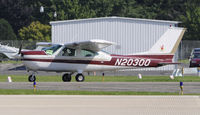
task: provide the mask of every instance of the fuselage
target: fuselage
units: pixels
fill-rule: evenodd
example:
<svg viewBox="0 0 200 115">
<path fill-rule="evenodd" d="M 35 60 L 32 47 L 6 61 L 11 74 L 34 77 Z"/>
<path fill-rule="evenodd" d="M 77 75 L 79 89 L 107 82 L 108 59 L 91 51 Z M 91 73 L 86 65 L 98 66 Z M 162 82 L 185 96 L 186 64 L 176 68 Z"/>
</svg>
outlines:
<svg viewBox="0 0 200 115">
<path fill-rule="evenodd" d="M 121 69 L 127 69 L 136 68 L 141 67 L 139 68 L 146 67 L 158 67 L 163 65 L 163 63 L 172 63 L 172 61 L 173 55 L 118 55 L 108 54 L 104 52 L 100 51 L 98 53 L 97 51 L 95 56 L 83 56 L 79 55 L 75 56 L 65 56 L 59 55 L 59 53 L 56 55 L 48 55 L 43 51 L 27 51 L 22 53 L 23 56 L 22 59 L 25 65 L 29 70 L 36 71 L 46 71 L 67 72 L 73 72 L 94 71 L 105 71 Z"/>
</svg>

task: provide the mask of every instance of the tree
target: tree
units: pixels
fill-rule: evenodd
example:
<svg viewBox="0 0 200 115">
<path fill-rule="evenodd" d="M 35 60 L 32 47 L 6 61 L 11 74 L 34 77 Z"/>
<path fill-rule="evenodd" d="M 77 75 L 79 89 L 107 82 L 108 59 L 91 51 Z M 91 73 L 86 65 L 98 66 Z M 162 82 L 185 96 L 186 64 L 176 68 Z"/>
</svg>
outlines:
<svg viewBox="0 0 200 115">
<path fill-rule="evenodd" d="M 0 36 L 0 40 L 16 40 L 17 39 L 15 34 L 10 24 L 4 19 L 0 19 L 0 31 L 1 35 Z"/>
<path fill-rule="evenodd" d="M 142 9 L 140 4 L 139 6 L 135 0 L 114 0 L 113 2 L 113 6 L 112 11 L 110 15 L 114 16 L 129 17 L 137 18 L 142 17 L 143 14 L 141 13 Z"/>
<path fill-rule="evenodd" d="M 184 11 L 184 3 L 187 1 L 183 0 L 136 0 L 139 6 L 140 5 L 144 8 L 140 9 L 144 16 L 143 18 L 157 19 L 162 20 L 178 20 L 179 15 L 182 15 Z"/>
<path fill-rule="evenodd" d="M 22 40 L 35 41 L 50 41 L 51 35 L 51 27 L 48 25 L 41 24 L 39 21 L 35 21 L 33 22 L 27 27 L 23 27 L 23 28 L 19 30 L 19 35 Z"/>
<path fill-rule="evenodd" d="M 55 20 L 55 16 L 54 18 L 53 15 L 53 13 L 50 13 L 53 11 L 56 11 L 58 16 L 56 18 L 58 20 L 62 20 L 77 19 L 86 18 L 90 18 L 95 16 L 95 13 L 93 9 L 90 9 L 90 0 L 89 1 L 73 0 L 74 1 L 70 0 L 59 0 L 61 1 L 55 0 L 50 0 L 51 2 L 51 6 L 49 7 L 53 10 L 50 10 L 52 11 L 50 12 L 48 12 L 48 16 L 49 16 L 51 20 Z"/>
<path fill-rule="evenodd" d="M 189 3 L 185 4 L 186 7 L 185 14 L 180 16 L 180 18 L 182 21 L 183 22 L 182 25 L 187 28 L 186 34 L 185 34 L 184 38 L 190 40 L 200 40 L 200 32 L 199 34 L 200 30 L 200 7 L 199 3 L 198 3 L 192 2 L 194 3 Z"/>
<path fill-rule="evenodd" d="M 30 6 L 29 1 L 30 0 L 0 0 L 0 18 L 6 19 L 12 26 L 15 33 L 16 34 L 17 34 L 19 29 L 30 24 L 32 21 L 31 17 L 33 12 L 33 8 Z"/>
<path fill-rule="evenodd" d="M 38 20 L 42 23 L 44 24 L 48 24 L 50 21 L 59 20 L 66 20 L 73 19 L 88 18 L 95 17 L 95 13 L 93 9 L 90 9 L 90 1 L 93 1 L 91 0 L 87 1 L 75 0 L 48 0 L 44 1 L 38 0 L 32 0 L 31 3 L 35 10 L 34 9 L 33 18 L 34 20 Z M 39 9 L 42 5 L 44 8 L 44 12 L 42 13 L 39 12 Z M 57 17 L 54 17 L 54 12 L 58 13 L 57 14 Z"/>
</svg>

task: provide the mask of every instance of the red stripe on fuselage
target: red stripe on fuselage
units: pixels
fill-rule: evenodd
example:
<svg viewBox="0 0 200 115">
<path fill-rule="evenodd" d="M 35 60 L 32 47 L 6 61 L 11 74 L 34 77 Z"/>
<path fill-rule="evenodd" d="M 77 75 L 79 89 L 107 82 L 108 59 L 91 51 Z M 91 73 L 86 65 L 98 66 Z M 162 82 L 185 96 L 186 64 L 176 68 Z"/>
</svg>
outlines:
<svg viewBox="0 0 200 115">
<path fill-rule="evenodd" d="M 47 54 L 43 51 L 22 51 L 22 54 L 25 55 L 45 55 Z"/>
</svg>

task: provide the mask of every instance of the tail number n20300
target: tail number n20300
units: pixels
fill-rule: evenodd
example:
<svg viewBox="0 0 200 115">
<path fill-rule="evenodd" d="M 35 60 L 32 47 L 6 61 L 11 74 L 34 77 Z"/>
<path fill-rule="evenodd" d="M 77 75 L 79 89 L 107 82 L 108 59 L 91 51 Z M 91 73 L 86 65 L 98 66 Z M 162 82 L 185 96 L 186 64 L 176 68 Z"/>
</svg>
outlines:
<svg viewBox="0 0 200 115">
<path fill-rule="evenodd" d="M 115 63 L 116 66 L 149 66 L 151 61 L 150 59 L 129 59 L 126 58 L 122 59 L 117 59 Z"/>
</svg>

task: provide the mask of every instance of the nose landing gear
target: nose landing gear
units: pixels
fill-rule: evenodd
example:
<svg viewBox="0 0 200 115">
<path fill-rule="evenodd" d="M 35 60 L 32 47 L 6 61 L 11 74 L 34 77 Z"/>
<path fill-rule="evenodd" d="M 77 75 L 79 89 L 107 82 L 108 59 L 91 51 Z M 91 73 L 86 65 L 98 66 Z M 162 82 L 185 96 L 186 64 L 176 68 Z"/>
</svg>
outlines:
<svg viewBox="0 0 200 115">
<path fill-rule="evenodd" d="M 36 77 L 35 74 L 33 74 L 29 76 L 28 79 L 29 82 L 33 82 L 36 81 Z"/>
<path fill-rule="evenodd" d="M 83 82 L 84 80 L 85 79 L 83 74 L 77 74 L 76 77 L 75 77 L 77 82 Z"/>
</svg>

